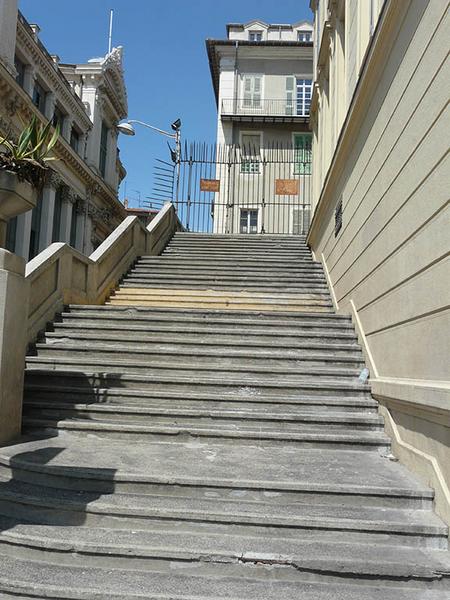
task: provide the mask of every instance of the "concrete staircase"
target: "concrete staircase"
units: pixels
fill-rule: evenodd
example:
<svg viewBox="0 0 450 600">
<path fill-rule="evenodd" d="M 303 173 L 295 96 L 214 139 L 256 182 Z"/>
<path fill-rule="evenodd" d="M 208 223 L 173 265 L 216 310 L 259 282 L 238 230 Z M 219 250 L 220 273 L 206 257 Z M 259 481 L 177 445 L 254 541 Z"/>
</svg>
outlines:
<svg viewBox="0 0 450 600">
<path fill-rule="evenodd" d="M 447 551 L 448 528 L 433 514 L 433 493 L 394 461 L 369 386 L 357 379 L 364 362 L 350 319 L 334 313 L 321 266 L 313 261 L 303 238 L 278 236 L 217 236 L 177 233 L 160 258 L 141 257 L 105 306 L 70 306 L 49 329 L 27 360 L 24 424 L 25 436 L 16 444 L 0 449 L 0 597 L 77 599 L 224 600 L 442 600 L 450 597 L 450 562 Z"/>
</svg>

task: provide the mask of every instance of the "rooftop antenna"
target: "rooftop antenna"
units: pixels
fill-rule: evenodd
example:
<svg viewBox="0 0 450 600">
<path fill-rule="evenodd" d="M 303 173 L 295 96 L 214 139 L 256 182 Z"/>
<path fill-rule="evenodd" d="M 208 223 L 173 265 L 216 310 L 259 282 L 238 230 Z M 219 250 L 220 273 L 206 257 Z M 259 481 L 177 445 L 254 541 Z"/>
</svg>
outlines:
<svg viewBox="0 0 450 600">
<path fill-rule="evenodd" d="M 113 9 L 110 9 L 109 31 L 108 46 L 108 54 L 110 54 L 112 49 L 112 39 L 113 23 L 113 19 L 114 13 Z"/>
</svg>

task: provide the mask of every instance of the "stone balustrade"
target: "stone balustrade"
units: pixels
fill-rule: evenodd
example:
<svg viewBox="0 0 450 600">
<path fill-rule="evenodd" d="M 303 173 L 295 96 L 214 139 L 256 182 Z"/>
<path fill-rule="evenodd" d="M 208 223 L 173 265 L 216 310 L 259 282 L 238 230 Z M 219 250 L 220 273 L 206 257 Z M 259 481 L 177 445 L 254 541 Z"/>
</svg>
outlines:
<svg viewBox="0 0 450 600">
<path fill-rule="evenodd" d="M 139 255 L 159 255 L 175 231 L 181 228 L 173 205 L 168 202 L 146 228 L 136 216 L 128 216 L 97 249 L 88 257 L 64 243 L 53 243 L 25 266 L 23 259 L 0 248 L 0 442 L 8 442 L 20 433 L 24 367 L 26 348 L 66 304 L 102 304 Z"/>
</svg>

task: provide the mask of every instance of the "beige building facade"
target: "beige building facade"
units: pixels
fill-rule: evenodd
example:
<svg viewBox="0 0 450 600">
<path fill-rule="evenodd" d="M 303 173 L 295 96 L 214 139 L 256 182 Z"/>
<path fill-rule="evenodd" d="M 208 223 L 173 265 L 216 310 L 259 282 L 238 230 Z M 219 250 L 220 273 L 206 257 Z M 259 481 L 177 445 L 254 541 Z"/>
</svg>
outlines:
<svg viewBox="0 0 450 600">
<path fill-rule="evenodd" d="M 17 136 L 25 124 L 34 116 L 44 124 L 49 120 L 60 127 L 60 137 L 54 151 L 57 161 L 51 163 L 53 171 L 40 195 L 36 208 L 10 221 L 7 234 L 7 248 L 29 261 L 54 242 L 66 242 L 88 256 L 113 231 L 126 215 L 126 211 L 118 199 L 118 187 L 125 173 L 118 154 L 116 123 L 127 115 L 127 99 L 122 66 L 122 48 L 115 48 L 106 56 L 93 59 L 83 64 L 62 64 L 58 56 L 49 54 L 39 38 L 39 26 L 28 23 L 17 7 L 17 1 L 0 0 L 0 133 Z"/>
<path fill-rule="evenodd" d="M 337 311 L 353 316 L 369 364 L 373 393 L 379 401 L 396 457 L 436 490 L 436 511 L 450 523 L 450 301 L 449 212 L 450 166 L 448 153 L 450 64 L 448 60 L 450 21 L 447 0 L 393 0 L 312 0 L 311 5 L 315 15 L 315 69 L 311 116 L 313 136 L 313 216 L 308 241 L 317 259 L 324 264 Z"/>
<path fill-rule="evenodd" d="M 227 39 L 219 40 L 208 39 L 206 43 L 213 85 L 218 108 L 217 143 L 225 160 L 218 162 L 216 177 L 220 182 L 220 190 L 215 198 L 213 231 L 217 233 L 278 233 L 293 234 L 304 233 L 309 222 L 311 135 L 308 125 L 312 89 L 313 69 L 313 28 L 310 22 L 302 21 L 292 24 L 270 24 L 257 20 L 243 24 L 233 23 L 227 25 Z M 277 193 L 275 182 L 291 180 L 297 192 L 291 195 Z"/>
</svg>

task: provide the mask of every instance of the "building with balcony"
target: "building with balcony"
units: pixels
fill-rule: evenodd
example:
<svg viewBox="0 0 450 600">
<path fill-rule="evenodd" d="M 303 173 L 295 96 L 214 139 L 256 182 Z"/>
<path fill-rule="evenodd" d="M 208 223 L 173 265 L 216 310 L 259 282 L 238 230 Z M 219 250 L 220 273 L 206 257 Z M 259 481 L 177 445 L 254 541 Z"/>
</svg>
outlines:
<svg viewBox="0 0 450 600">
<path fill-rule="evenodd" d="M 233 172 L 221 175 L 221 185 L 214 202 L 214 231 L 225 233 L 303 233 L 305 218 L 297 213 L 309 203 L 309 168 L 296 163 L 311 162 L 311 135 L 308 127 L 312 90 L 313 68 L 313 25 L 305 20 L 292 25 L 282 24 L 267 24 L 257 19 L 246 24 L 227 24 L 227 40 L 208 39 L 206 43 L 213 85 L 218 109 L 217 144 L 226 149 L 237 148 L 237 165 Z M 269 156 L 272 151 L 281 147 L 285 150 L 291 149 L 286 172 L 277 172 Z M 301 176 L 302 180 L 294 185 L 297 194 L 283 195 L 276 193 L 277 182 L 294 179 Z"/>
<path fill-rule="evenodd" d="M 39 27 L 29 23 L 17 9 L 17 1 L 0 0 L 0 133 L 17 136 L 25 123 L 34 115 L 43 123 L 52 120 L 54 126 L 59 125 L 61 134 L 54 151 L 57 161 L 52 162 L 52 172 L 39 198 L 35 209 L 10 221 L 7 234 L 7 248 L 29 261 L 53 242 L 66 242 L 85 254 L 90 254 L 123 219 L 126 213 L 118 198 L 118 187 L 125 174 L 117 147 L 116 123 L 127 115 L 127 98 L 122 65 L 122 48 L 115 48 L 106 56 L 93 59 L 83 64 L 62 64 L 58 56 L 49 54 L 39 38 Z"/>
</svg>

